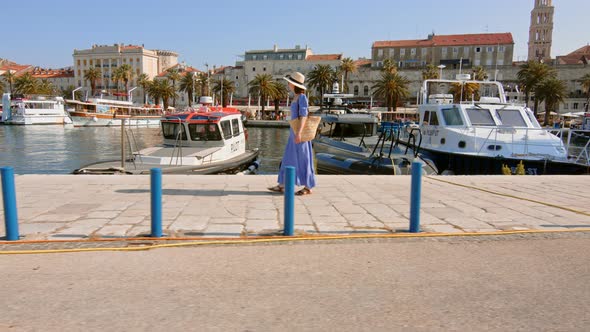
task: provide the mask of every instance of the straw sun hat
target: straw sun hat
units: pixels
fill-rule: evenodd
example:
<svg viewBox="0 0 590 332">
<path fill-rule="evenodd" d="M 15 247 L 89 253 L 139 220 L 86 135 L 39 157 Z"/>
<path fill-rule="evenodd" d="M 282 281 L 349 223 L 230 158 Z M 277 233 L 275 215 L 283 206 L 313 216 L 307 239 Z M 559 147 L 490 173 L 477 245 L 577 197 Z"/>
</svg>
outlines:
<svg viewBox="0 0 590 332">
<path fill-rule="evenodd" d="M 285 80 L 297 87 L 301 88 L 305 90 L 306 88 L 304 84 L 305 80 L 305 76 L 299 72 L 295 72 L 291 74 L 284 77 Z"/>
</svg>

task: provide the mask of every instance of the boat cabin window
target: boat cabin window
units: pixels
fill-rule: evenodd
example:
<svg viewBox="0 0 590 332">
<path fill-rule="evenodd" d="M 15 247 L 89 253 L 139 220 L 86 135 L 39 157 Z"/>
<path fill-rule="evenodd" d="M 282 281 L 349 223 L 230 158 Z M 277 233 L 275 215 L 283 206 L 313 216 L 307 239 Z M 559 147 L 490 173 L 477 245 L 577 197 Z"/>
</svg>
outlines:
<svg viewBox="0 0 590 332">
<path fill-rule="evenodd" d="M 424 115 L 423 123 L 426 125 L 439 125 L 438 117 L 436 111 L 426 111 L 424 114 Z"/>
<path fill-rule="evenodd" d="M 214 123 L 208 123 L 206 124 L 189 124 L 189 131 L 191 138 L 191 140 L 196 141 L 217 141 L 221 140 L 221 135 L 218 126 Z"/>
<path fill-rule="evenodd" d="M 466 110 L 469 118 L 473 126 L 497 126 L 491 114 L 490 110 L 481 108 L 481 109 L 472 108 Z"/>
<path fill-rule="evenodd" d="M 505 109 L 503 110 L 497 110 L 498 115 L 503 125 L 507 126 L 518 127 L 527 127 L 527 125 L 524 119 L 519 111 L 515 109 Z"/>
<path fill-rule="evenodd" d="M 187 140 L 187 136 L 185 131 L 183 125 L 179 123 L 175 123 L 161 122 L 162 128 L 162 132 L 165 139 L 171 139 L 176 140 L 179 136 L 179 131 L 181 131 L 181 135 L 180 139 L 183 140 Z"/>
<path fill-rule="evenodd" d="M 228 139 L 232 137 L 231 126 L 231 122 L 228 120 L 224 120 L 226 121 L 221 121 L 220 123 L 223 133 L 223 135 L 224 139 Z"/>
<path fill-rule="evenodd" d="M 525 112 L 527 115 L 534 128 L 541 128 L 540 124 L 538 122 L 535 117 L 533 112 L 529 109 L 525 109 Z"/>
<path fill-rule="evenodd" d="M 446 125 L 449 126 L 461 126 L 464 124 L 462 119 L 458 108 L 454 107 L 453 108 L 443 109 L 442 110 L 442 114 Z"/>
<path fill-rule="evenodd" d="M 234 137 L 240 135 L 240 132 L 239 123 L 238 119 L 232 119 L 232 127 L 233 135 Z"/>
</svg>

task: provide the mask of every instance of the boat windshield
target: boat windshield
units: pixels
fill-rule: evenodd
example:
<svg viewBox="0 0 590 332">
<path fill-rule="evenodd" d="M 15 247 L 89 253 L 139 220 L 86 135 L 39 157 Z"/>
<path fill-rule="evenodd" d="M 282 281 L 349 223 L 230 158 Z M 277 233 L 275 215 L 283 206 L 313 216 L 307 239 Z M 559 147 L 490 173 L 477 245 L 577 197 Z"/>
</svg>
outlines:
<svg viewBox="0 0 590 332">
<path fill-rule="evenodd" d="M 496 111 L 503 125 L 507 126 L 518 127 L 527 127 L 527 125 L 519 110 L 513 109 L 500 109 Z"/>
<path fill-rule="evenodd" d="M 178 138 L 179 130 L 182 130 L 181 140 L 187 140 L 187 136 L 182 124 L 180 123 L 165 122 L 161 122 L 162 128 L 162 132 L 165 139 L 171 139 L 175 140 Z"/>
<path fill-rule="evenodd" d="M 482 108 L 469 108 L 466 110 L 469 118 L 473 126 L 497 126 L 491 114 L 490 110 Z"/>
<path fill-rule="evenodd" d="M 463 121 L 460 114 L 459 110 L 457 107 L 454 107 L 450 108 L 442 109 L 442 114 L 446 125 L 449 126 L 461 126 L 463 125 Z"/>
<path fill-rule="evenodd" d="M 221 141 L 221 134 L 218 127 L 216 123 L 209 123 L 207 124 L 189 124 L 189 131 L 191 138 L 191 140 L 196 141 Z"/>
</svg>

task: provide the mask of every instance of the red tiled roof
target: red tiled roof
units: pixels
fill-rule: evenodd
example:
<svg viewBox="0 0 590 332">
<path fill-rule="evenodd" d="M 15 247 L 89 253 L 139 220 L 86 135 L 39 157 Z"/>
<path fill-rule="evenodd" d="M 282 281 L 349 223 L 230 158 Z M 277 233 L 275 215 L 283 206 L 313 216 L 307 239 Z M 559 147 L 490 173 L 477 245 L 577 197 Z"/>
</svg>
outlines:
<svg viewBox="0 0 590 332">
<path fill-rule="evenodd" d="M 415 40 L 383 41 L 377 41 L 373 43 L 373 48 L 392 47 L 417 47 L 440 46 L 452 46 L 477 45 L 515 44 L 511 33 L 487 33 L 485 34 L 468 34 L 446 35 L 434 35 L 431 39 Z"/>
<path fill-rule="evenodd" d="M 557 57 L 558 64 L 588 64 L 590 61 L 590 45 L 586 45 L 566 55 Z"/>
<path fill-rule="evenodd" d="M 373 62 L 372 61 L 368 59 L 360 59 L 355 61 L 354 62 L 355 66 L 358 67 L 362 66 L 369 65 Z"/>
<path fill-rule="evenodd" d="M 191 72 L 198 73 L 203 72 L 193 67 L 188 66 L 184 66 L 183 70 L 178 73 L 183 76 L 187 74 L 185 73 Z M 157 75 L 157 77 L 165 77 L 168 75 L 168 71 L 166 70 L 173 69 L 177 69 L 182 65 L 178 64 L 174 66 L 173 66 L 162 72 Z"/>
<path fill-rule="evenodd" d="M 306 61 L 317 61 L 336 60 L 341 60 L 342 58 L 342 54 L 319 54 L 317 55 L 309 55 L 306 57 Z"/>
<path fill-rule="evenodd" d="M 5 71 L 13 71 L 17 72 L 17 73 L 30 67 L 32 66 L 28 65 L 20 65 L 13 63 L 11 63 L 0 67 L 0 70 Z"/>
<path fill-rule="evenodd" d="M 74 71 L 72 70 L 56 69 L 58 70 L 46 69 L 36 69 L 31 72 L 31 73 L 33 77 L 38 78 L 44 79 L 45 78 L 53 78 L 68 77 L 73 78 L 74 76 Z"/>
<path fill-rule="evenodd" d="M 590 45 L 586 45 L 572 52 L 565 56 L 572 56 L 574 55 L 579 56 L 586 55 L 590 55 Z"/>
</svg>

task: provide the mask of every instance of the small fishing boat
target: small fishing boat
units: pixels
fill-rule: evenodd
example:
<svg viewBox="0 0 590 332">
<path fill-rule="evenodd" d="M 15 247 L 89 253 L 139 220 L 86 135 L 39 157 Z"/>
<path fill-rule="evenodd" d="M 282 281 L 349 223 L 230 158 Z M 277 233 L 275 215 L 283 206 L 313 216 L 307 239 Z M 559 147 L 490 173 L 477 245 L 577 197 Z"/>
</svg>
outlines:
<svg viewBox="0 0 590 332">
<path fill-rule="evenodd" d="M 75 170 L 73 174 L 149 174 L 152 168 L 161 168 L 163 173 L 190 174 L 231 174 L 257 168 L 258 149 L 247 149 L 247 132 L 243 125 L 241 113 L 237 109 L 216 107 L 206 107 L 193 112 L 170 114 L 161 120 L 161 129 L 164 140 L 162 145 L 148 148 L 133 152 L 130 158 L 125 158 L 124 148 L 121 160 L 95 163 Z M 132 137 L 128 141 L 130 146 L 136 145 Z M 128 145 L 123 142 L 122 146 Z"/>
<path fill-rule="evenodd" d="M 17 95 L 11 96 L 11 93 L 4 93 L 2 99 L 2 111 L 1 122 L 5 124 L 20 125 L 56 125 L 71 124 L 72 122 L 64 107 L 64 101 L 63 97 L 31 95 L 32 96 Z"/>
</svg>

